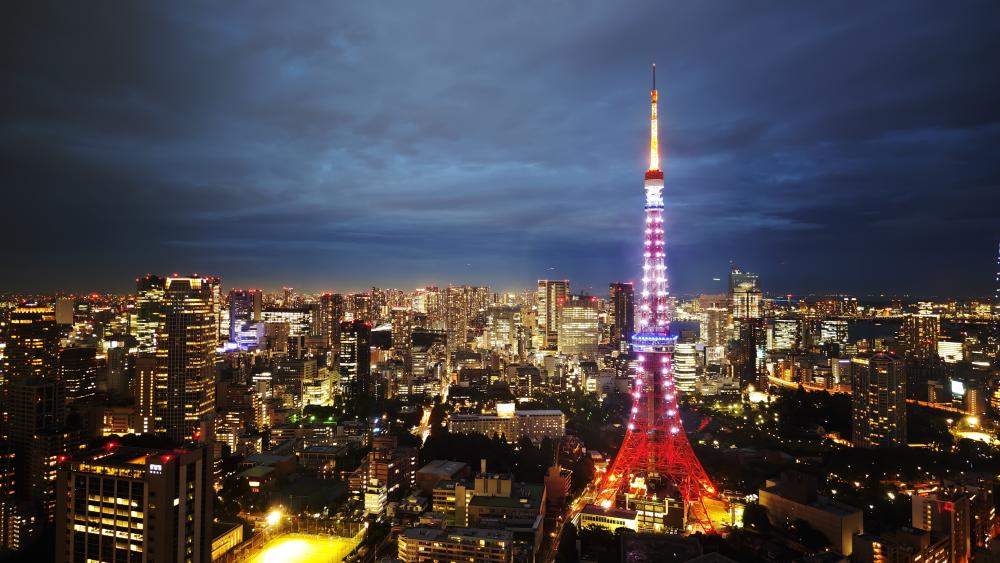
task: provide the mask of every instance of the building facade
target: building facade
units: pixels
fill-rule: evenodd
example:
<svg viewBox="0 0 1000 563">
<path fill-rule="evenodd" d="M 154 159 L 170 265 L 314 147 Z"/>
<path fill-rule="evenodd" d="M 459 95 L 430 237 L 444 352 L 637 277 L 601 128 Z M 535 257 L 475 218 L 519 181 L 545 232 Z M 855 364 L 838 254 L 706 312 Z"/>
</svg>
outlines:
<svg viewBox="0 0 1000 563">
<path fill-rule="evenodd" d="M 211 562 L 212 522 L 211 454 L 204 448 L 182 449 L 166 451 L 119 447 L 110 449 L 101 448 L 64 463 L 58 472 L 57 487 L 58 496 L 55 558 L 58 563 L 93 562 L 174 562 L 207 563 Z"/>
<path fill-rule="evenodd" d="M 852 358 L 852 438 L 856 447 L 869 448 L 892 446 L 906 446 L 906 382 L 905 363 L 901 360 L 886 354 L 879 353 L 868 357 L 862 356 Z"/>
</svg>

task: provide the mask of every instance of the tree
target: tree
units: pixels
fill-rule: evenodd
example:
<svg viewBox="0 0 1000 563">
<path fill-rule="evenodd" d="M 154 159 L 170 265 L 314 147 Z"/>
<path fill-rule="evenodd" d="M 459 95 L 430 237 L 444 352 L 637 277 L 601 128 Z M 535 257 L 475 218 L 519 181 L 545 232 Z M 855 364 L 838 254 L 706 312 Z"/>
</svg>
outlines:
<svg viewBox="0 0 1000 563">
<path fill-rule="evenodd" d="M 555 559 L 557 563 L 574 563 L 579 560 L 579 555 L 576 544 L 578 536 L 576 526 L 568 521 L 563 528 L 557 553 Z"/>
<path fill-rule="evenodd" d="M 587 485 L 595 479 L 595 469 L 593 461 L 589 455 L 583 455 L 569 466 L 572 471 L 571 480 L 571 492 L 578 493 L 584 489 Z"/>
<path fill-rule="evenodd" d="M 796 519 L 789 525 L 789 531 L 794 539 L 811 551 L 818 551 L 831 545 L 823 534 L 814 528 L 807 522 L 800 519 Z"/>
<path fill-rule="evenodd" d="M 744 527 L 751 529 L 762 534 L 767 534 L 770 529 L 770 525 L 766 508 L 757 503 L 748 503 L 743 512 L 743 521 Z"/>
</svg>

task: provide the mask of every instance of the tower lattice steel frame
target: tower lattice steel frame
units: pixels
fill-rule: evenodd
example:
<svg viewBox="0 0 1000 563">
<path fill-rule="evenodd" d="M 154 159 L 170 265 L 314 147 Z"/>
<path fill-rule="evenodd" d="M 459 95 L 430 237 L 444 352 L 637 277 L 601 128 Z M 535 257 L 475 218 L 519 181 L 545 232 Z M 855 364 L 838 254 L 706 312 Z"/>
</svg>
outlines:
<svg viewBox="0 0 1000 563">
<path fill-rule="evenodd" d="M 670 336 L 670 317 L 668 281 L 665 262 L 665 246 L 663 216 L 663 176 L 659 162 L 657 115 L 657 95 L 654 64 L 651 96 L 650 165 L 645 175 L 645 232 L 642 289 L 637 318 L 637 330 L 631 341 L 637 362 L 632 388 L 633 404 L 626 434 L 619 452 L 598 488 L 596 503 L 606 508 L 613 505 L 624 488 L 632 488 L 642 476 L 643 484 L 654 478 L 669 481 L 677 490 L 684 504 L 685 522 L 693 528 L 710 533 L 714 530 L 703 498 L 715 494 L 715 489 L 694 452 L 685 434 L 677 405 L 677 393 L 674 383 L 672 361 L 675 338 Z"/>
</svg>

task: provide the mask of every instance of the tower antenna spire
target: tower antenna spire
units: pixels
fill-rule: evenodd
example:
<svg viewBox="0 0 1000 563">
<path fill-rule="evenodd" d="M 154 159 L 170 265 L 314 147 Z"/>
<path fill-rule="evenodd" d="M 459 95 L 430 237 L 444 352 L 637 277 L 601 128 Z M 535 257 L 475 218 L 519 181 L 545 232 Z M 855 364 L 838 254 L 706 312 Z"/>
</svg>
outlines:
<svg viewBox="0 0 1000 563">
<path fill-rule="evenodd" d="M 658 96 L 656 88 L 656 68 L 655 63 L 652 66 L 651 114 L 650 131 L 650 144 L 649 167 L 648 173 L 653 175 L 659 177 L 660 166 L 658 144 L 658 131 L 657 110 Z"/>
</svg>

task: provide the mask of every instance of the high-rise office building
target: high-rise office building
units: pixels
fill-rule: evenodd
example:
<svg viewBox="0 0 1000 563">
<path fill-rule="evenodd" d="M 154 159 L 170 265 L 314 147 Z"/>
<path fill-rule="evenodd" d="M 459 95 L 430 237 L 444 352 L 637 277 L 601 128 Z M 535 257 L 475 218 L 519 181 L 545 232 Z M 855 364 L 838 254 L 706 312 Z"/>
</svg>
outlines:
<svg viewBox="0 0 1000 563">
<path fill-rule="evenodd" d="M 104 562 L 166 562 L 211 563 L 213 509 L 212 458 L 208 448 L 181 448 L 167 451 L 119 446 L 91 451 L 61 465 L 57 479 L 58 499 L 56 525 L 55 560 L 59 563 L 99 561 Z"/>
<path fill-rule="evenodd" d="M 486 309 L 489 304 L 489 287 L 461 286 L 449 286 L 445 292 L 445 322 L 448 335 L 448 345 L 450 350 L 461 350 L 467 348 L 473 337 L 477 335 L 481 329 L 485 327 Z"/>
<path fill-rule="evenodd" d="M 156 352 L 156 333 L 160 323 L 162 302 L 164 291 L 165 279 L 159 276 L 148 274 L 146 276 L 136 279 L 137 289 L 135 307 L 132 324 L 132 333 L 138 341 L 137 347 L 139 352 Z"/>
<path fill-rule="evenodd" d="M 254 289 L 232 289 L 229 294 L 229 338 L 231 342 L 238 342 L 240 332 L 246 323 L 256 323 L 261 322 L 262 302 L 262 291 Z"/>
<path fill-rule="evenodd" d="M 97 356 L 97 349 L 90 347 L 73 347 L 60 350 L 59 357 L 59 377 L 65 386 L 66 402 L 71 403 L 85 399 L 94 395 L 97 389 L 97 373 L 98 369 Z"/>
<path fill-rule="evenodd" d="M 54 472 L 58 458 L 81 444 L 79 431 L 68 431 L 65 427 L 66 404 L 64 384 L 56 378 L 21 378 L 7 383 L 7 400 L 9 411 L 9 438 L 16 454 L 16 479 L 19 498 L 30 501 L 47 519 L 51 518 L 54 505 Z"/>
<path fill-rule="evenodd" d="M 338 359 L 339 367 L 341 393 L 347 397 L 355 397 L 367 395 L 371 390 L 371 322 L 359 320 L 341 322 Z"/>
<path fill-rule="evenodd" d="M 4 366 L 2 376 L 4 380 L 11 381 L 21 378 L 39 377 L 44 378 L 54 378 L 57 374 L 59 342 L 59 333 L 54 308 L 28 305 L 16 307 L 10 312 L 6 346 L 3 356 Z"/>
<path fill-rule="evenodd" d="M 848 328 L 849 326 L 847 320 L 835 319 L 824 319 L 820 321 L 820 344 L 835 344 L 841 347 L 841 352 L 850 343 Z"/>
<path fill-rule="evenodd" d="M 60 325 L 72 325 L 74 321 L 75 301 L 72 297 L 58 297 L 55 302 L 54 308 L 56 323 Z"/>
<path fill-rule="evenodd" d="M 418 468 L 418 448 L 410 446 L 399 446 L 397 436 L 385 435 L 372 437 L 372 444 L 363 469 L 366 473 L 367 483 L 376 482 L 386 488 L 386 493 L 389 499 L 396 499 L 403 498 L 416 486 L 416 472 Z"/>
<path fill-rule="evenodd" d="M 214 285 L 199 277 L 169 277 L 165 280 L 160 322 L 156 335 L 157 379 L 154 389 L 158 427 L 176 441 L 185 441 L 213 411 L 215 404 L 215 377 L 214 356 L 218 335 L 214 305 Z"/>
<path fill-rule="evenodd" d="M 682 392 L 691 393 L 695 391 L 695 387 L 698 377 L 698 352 L 696 344 L 692 342 L 679 342 L 675 345 L 673 359 L 674 381 L 677 389 Z"/>
<path fill-rule="evenodd" d="M 734 323 L 734 332 L 737 342 L 732 359 L 734 374 L 740 381 L 742 387 L 752 383 L 765 383 L 761 379 L 766 378 L 766 370 L 764 366 L 764 349 L 766 345 L 766 328 L 763 318 L 762 293 L 759 284 L 759 277 L 753 273 L 743 271 L 733 266 L 729 275 L 729 310 Z"/>
<path fill-rule="evenodd" d="M 709 349 L 718 349 L 726 346 L 729 340 L 729 314 L 726 295 L 703 295 L 699 299 L 703 312 L 703 319 L 701 329 L 702 338 Z"/>
<path fill-rule="evenodd" d="M 852 357 L 852 431 L 854 446 L 864 448 L 873 448 L 891 446 L 905 446 L 907 433 L 906 422 L 906 374 L 904 361 L 883 353 L 867 356 Z"/>
<path fill-rule="evenodd" d="M 906 316 L 900 330 L 900 335 L 906 354 L 911 357 L 920 358 L 929 358 L 937 355 L 937 343 L 940 337 L 940 316 L 933 314 L 912 314 Z"/>
<path fill-rule="evenodd" d="M 413 313 L 410 309 L 404 308 L 393 308 L 390 312 L 390 316 L 392 329 L 391 334 L 391 340 L 393 355 L 398 359 L 402 360 L 407 371 L 411 370 L 412 362 L 411 354 L 412 342 L 413 320 Z"/>
<path fill-rule="evenodd" d="M 734 319 L 755 319 L 763 317 L 762 300 L 762 294 L 759 283 L 759 277 L 754 273 L 742 271 L 733 266 L 730 272 L 729 278 L 730 308 Z"/>
<path fill-rule="evenodd" d="M 412 346 L 411 350 L 412 366 L 412 373 L 416 376 L 426 376 L 440 366 L 442 372 L 446 372 L 449 361 L 447 350 L 447 333 L 443 331 L 424 329 L 415 329 L 411 336 Z"/>
<path fill-rule="evenodd" d="M 486 340 L 487 347 L 500 350 L 505 350 L 520 354 L 518 337 L 521 320 L 521 313 L 520 308 L 506 305 L 493 305 L 489 307 L 487 315 Z"/>
<path fill-rule="evenodd" d="M 134 355 L 129 354 L 128 349 L 122 341 L 110 341 L 106 353 L 106 361 L 103 369 L 105 374 L 106 388 L 109 394 L 116 397 L 127 397 L 130 393 L 130 383 L 129 376 L 130 370 L 134 363 Z"/>
<path fill-rule="evenodd" d="M 558 331 L 562 306 L 569 293 L 569 280 L 538 280 L 537 301 L 537 321 L 540 339 L 539 343 L 542 349 L 555 350 L 558 346 Z"/>
<path fill-rule="evenodd" d="M 912 528 L 948 538 L 948 550 L 946 562 L 967 562 L 971 560 L 973 547 L 984 547 L 992 536 L 993 516 L 992 490 L 960 487 L 943 487 L 939 490 L 925 491 L 912 495 L 911 502 Z"/>
<path fill-rule="evenodd" d="M 599 341 L 598 312 L 596 298 L 585 295 L 568 295 L 565 299 L 560 309 L 557 343 L 558 352 L 562 354 L 593 357 L 597 355 Z"/>
<path fill-rule="evenodd" d="M 136 427 L 136 433 L 151 433 L 163 428 L 162 413 L 158 410 L 157 397 L 166 394 L 166 381 L 158 378 L 157 358 L 155 354 L 149 353 L 141 353 L 136 356 L 134 367 L 133 383 L 132 387 L 137 416 Z"/>
<path fill-rule="evenodd" d="M 609 284 L 609 292 L 613 315 L 613 323 L 611 337 L 611 344 L 620 351 L 626 352 L 630 340 L 634 332 L 634 291 L 633 284 L 629 282 L 617 282 Z"/>
<path fill-rule="evenodd" d="M 0 553 L 5 548 L 9 550 L 15 550 L 20 547 L 11 541 L 14 530 L 11 529 L 11 520 L 14 515 L 17 502 L 16 491 L 16 453 L 13 445 L 7 442 L 0 441 Z"/>
<path fill-rule="evenodd" d="M 801 323 L 799 319 L 789 318 L 780 318 L 774 320 L 772 330 L 771 349 L 777 351 L 790 351 L 799 349 L 801 345 Z"/>
<path fill-rule="evenodd" d="M 47 480 L 47 462 L 63 451 L 59 433 L 63 430 L 66 402 L 65 388 L 59 378 L 59 333 L 54 308 L 29 305 L 12 308 L 8 321 L 6 349 L 3 353 L 3 372 L 0 381 L 0 426 L 4 425 L 14 454 L 18 498 L 31 500 L 37 506 L 45 508 L 52 498 L 51 482 Z M 13 520 L 23 519 L 29 524 L 33 521 L 45 522 L 45 511 L 32 508 L 29 512 L 17 513 L 14 507 L 9 507 L 7 527 L 15 527 L 4 543 L 20 545 L 21 525 Z"/>
<path fill-rule="evenodd" d="M 221 278 L 214 276 L 200 276 L 210 296 L 211 314 L 212 324 L 214 328 L 215 347 L 219 347 L 221 343 L 228 339 L 229 333 L 229 326 L 223 326 L 222 319 L 223 302 L 221 284 Z"/>
<path fill-rule="evenodd" d="M 345 311 L 345 303 L 344 296 L 340 294 L 328 293 L 324 293 L 320 299 L 320 334 L 323 336 L 328 347 L 335 348 L 338 343 L 339 327 L 344 317 Z"/>
</svg>

